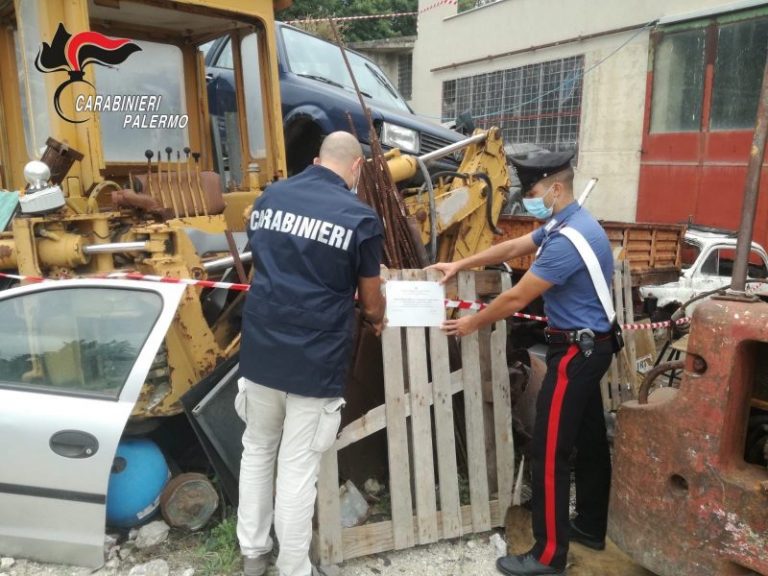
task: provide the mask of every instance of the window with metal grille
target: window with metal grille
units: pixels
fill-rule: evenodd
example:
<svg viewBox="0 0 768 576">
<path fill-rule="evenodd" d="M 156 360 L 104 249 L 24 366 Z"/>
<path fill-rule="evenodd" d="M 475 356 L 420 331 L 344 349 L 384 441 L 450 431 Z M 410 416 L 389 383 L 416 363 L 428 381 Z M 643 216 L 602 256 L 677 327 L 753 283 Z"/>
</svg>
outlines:
<svg viewBox="0 0 768 576">
<path fill-rule="evenodd" d="M 750 130 L 754 126 L 766 56 L 765 46 L 768 41 L 768 11 L 764 7 L 757 10 L 734 14 L 725 14 L 713 19 L 706 19 L 661 28 L 653 35 L 653 85 L 651 105 L 651 133 L 705 132 L 708 119 L 710 131 Z M 707 64 L 714 64 L 714 74 L 706 75 Z"/>
<path fill-rule="evenodd" d="M 412 54 L 410 53 L 398 55 L 398 89 L 405 100 L 410 100 L 412 96 Z"/>
<path fill-rule="evenodd" d="M 457 116 L 467 112 L 472 116 L 477 127 L 488 128 L 492 126 L 500 127 L 505 143 L 526 143 L 533 144 L 555 151 L 572 150 L 576 148 L 579 133 L 584 59 L 582 55 L 477 75 L 443 82 L 442 107 L 442 118 L 447 121 L 454 120 Z"/>
</svg>

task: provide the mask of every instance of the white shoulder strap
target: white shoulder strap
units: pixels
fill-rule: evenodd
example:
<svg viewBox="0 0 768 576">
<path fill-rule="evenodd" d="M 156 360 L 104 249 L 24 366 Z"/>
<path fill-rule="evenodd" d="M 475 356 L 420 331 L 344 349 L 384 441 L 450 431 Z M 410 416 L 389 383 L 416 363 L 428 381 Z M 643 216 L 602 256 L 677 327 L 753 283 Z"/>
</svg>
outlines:
<svg viewBox="0 0 768 576">
<path fill-rule="evenodd" d="M 594 252 L 589 244 L 582 234 L 572 227 L 565 226 L 558 230 L 564 236 L 570 240 L 581 256 L 589 272 L 593 284 L 609 321 L 612 324 L 616 316 L 608 287 L 600 265 Z"/>
</svg>

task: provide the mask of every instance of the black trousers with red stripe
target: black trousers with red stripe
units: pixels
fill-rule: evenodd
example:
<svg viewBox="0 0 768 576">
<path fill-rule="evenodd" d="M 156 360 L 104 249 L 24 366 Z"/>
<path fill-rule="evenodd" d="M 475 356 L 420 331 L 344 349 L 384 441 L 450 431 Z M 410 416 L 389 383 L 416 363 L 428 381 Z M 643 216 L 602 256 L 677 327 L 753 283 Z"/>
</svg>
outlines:
<svg viewBox="0 0 768 576">
<path fill-rule="evenodd" d="M 569 543 L 570 458 L 574 447 L 578 450 L 575 462 L 576 506 L 579 528 L 597 538 L 605 537 L 610 486 L 611 466 L 599 381 L 610 366 L 612 355 L 608 346 L 599 346 L 586 358 L 577 345 L 555 345 L 550 347 L 547 357 L 547 372 L 537 400 L 537 410 L 532 446 L 532 518 L 535 543 L 532 553 L 543 564 L 558 568 L 566 566 Z"/>
</svg>

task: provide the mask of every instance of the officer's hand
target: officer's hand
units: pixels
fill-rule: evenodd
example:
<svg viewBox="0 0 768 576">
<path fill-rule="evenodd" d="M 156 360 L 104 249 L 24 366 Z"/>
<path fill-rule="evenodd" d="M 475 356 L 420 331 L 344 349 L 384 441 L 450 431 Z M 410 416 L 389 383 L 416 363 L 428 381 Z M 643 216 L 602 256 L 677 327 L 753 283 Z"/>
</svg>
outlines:
<svg viewBox="0 0 768 576">
<path fill-rule="evenodd" d="M 456 262 L 451 262 L 447 263 L 437 263 L 427 267 L 426 270 L 436 270 L 442 272 L 444 275 L 442 279 L 440 280 L 440 284 L 445 284 L 449 279 L 457 274 L 461 270 L 461 266 Z"/>
<path fill-rule="evenodd" d="M 385 318 L 380 322 L 372 324 L 373 329 L 376 336 L 381 336 L 382 331 L 386 327 L 387 323 L 387 319 Z"/>
<path fill-rule="evenodd" d="M 457 319 L 446 320 L 442 325 L 441 328 L 447 335 L 451 335 L 459 337 L 468 335 L 476 331 L 477 328 L 474 325 L 474 316 L 467 316 Z"/>
</svg>

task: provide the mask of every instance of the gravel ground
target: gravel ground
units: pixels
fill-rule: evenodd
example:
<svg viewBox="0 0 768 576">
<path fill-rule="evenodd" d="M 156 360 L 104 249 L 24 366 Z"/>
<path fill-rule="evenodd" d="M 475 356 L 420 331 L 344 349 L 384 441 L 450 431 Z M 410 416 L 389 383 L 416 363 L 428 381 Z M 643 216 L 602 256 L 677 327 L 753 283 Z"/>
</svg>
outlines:
<svg viewBox="0 0 768 576">
<path fill-rule="evenodd" d="M 328 576 L 488 576 L 498 574 L 494 566 L 497 548 L 491 540 L 493 532 L 452 541 L 446 541 L 411 549 L 350 560 L 338 566 L 338 570 L 329 571 Z M 198 566 L 202 560 L 190 551 L 187 543 L 181 542 L 174 536 L 169 542 L 158 546 L 155 552 L 148 550 L 139 555 L 126 555 L 126 560 L 121 560 L 119 553 L 103 568 L 95 572 L 89 569 L 49 564 L 41 564 L 20 559 L 14 560 L 13 565 L 0 569 L 0 576 L 153 576 L 200 576 L 206 572 Z M 266 576 L 277 576 L 277 569 L 271 565 Z M 143 571 L 141 567 L 154 560 L 153 566 Z M 241 573 L 237 570 L 221 573 L 235 575 Z M 158 560 L 165 561 L 166 569 L 162 566 Z M 10 560 L 6 560 L 5 564 L 10 564 Z"/>
</svg>

